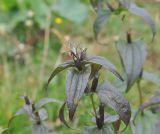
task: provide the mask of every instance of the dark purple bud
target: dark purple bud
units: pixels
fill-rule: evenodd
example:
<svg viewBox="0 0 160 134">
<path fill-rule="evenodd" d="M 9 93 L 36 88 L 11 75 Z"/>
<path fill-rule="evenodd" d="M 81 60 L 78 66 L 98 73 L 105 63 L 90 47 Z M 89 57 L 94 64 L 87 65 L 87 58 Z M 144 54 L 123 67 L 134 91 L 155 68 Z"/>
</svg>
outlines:
<svg viewBox="0 0 160 134">
<path fill-rule="evenodd" d="M 30 105 L 30 101 L 28 97 L 29 96 L 24 96 L 25 103 L 26 105 Z"/>
<path fill-rule="evenodd" d="M 131 32 L 127 32 L 126 35 L 127 40 L 128 44 L 131 44 L 132 42 L 131 36 Z"/>
<path fill-rule="evenodd" d="M 92 82 L 91 91 L 91 92 L 95 92 L 97 88 L 99 77 L 99 73 L 97 72 Z"/>
</svg>

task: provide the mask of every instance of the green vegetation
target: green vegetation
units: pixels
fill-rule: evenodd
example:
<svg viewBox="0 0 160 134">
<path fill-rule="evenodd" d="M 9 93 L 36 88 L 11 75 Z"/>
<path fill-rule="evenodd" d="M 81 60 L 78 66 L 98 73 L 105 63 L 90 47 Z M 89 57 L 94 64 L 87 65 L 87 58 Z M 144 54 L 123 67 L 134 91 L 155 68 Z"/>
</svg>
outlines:
<svg viewBox="0 0 160 134">
<path fill-rule="evenodd" d="M 149 98 L 155 94 L 160 85 L 160 75 L 159 71 L 160 67 L 160 63 L 159 58 L 160 48 L 159 44 L 160 40 L 160 30 L 159 26 L 160 22 L 160 4 L 159 0 L 137 1 L 138 5 L 149 11 L 157 26 L 156 31 L 157 33 L 153 42 L 151 42 L 152 38 L 152 31 L 148 25 L 141 19 L 123 9 L 119 9 L 108 19 L 107 23 L 103 25 L 100 31 L 98 31 L 97 42 L 94 37 L 96 30 L 93 30 L 93 25 L 97 15 L 94 11 L 89 0 L 1 0 L 0 3 L 0 102 L 0 132 L 7 128 L 9 120 L 13 117 L 17 110 L 23 106 L 24 102 L 21 96 L 29 96 L 33 102 L 37 102 L 46 96 L 45 87 L 48 79 L 52 71 L 60 64 L 69 59 L 69 50 L 67 47 L 69 43 L 74 43 L 82 47 L 86 47 L 88 55 L 100 55 L 112 61 L 120 74 L 123 74 L 123 70 L 117 50 L 116 45 L 119 39 L 126 39 L 126 33 L 131 27 L 132 38 L 133 40 L 142 38 L 146 44 L 148 52 L 143 69 L 144 67 L 145 72 L 141 81 L 142 102 L 148 102 Z M 69 129 L 61 122 L 58 116 L 61 105 L 54 103 L 47 104 L 46 107 L 49 117 L 47 121 L 50 130 L 56 133 L 67 134 L 81 134 L 84 126 L 92 126 L 93 124 L 91 120 L 93 113 L 92 106 L 88 94 L 84 94 L 79 104 L 75 116 L 75 120 L 69 124 L 75 129 Z M 140 127 L 139 134 L 150 134 L 154 129 L 155 125 L 158 121 L 159 113 L 155 111 L 158 109 L 153 107 L 147 109 L 145 112 L 145 118 L 143 118 L 138 114 L 136 122 Z M 63 101 L 65 100 L 66 71 L 65 71 L 54 77 L 54 78 L 48 87 L 48 97 Z M 31 134 L 31 124 L 25 114 L 14 119 L 11 125 L 11 132 L 14 134 Z M 139 106 L 139 95 L 136 84 L 134 84 L 128 93 L 124 93 L 124 95 L 130 104 L 132 111 L 132 121 Z M 120 86 L 122 83 L 115 82 L 116 78 L 108 71 L 101 70 L 101 81 L 106 79 L 118 85 L 120 91 L 124 91 L 124 87 Z M 132 134 L 133 132 L 134 124 L 131 124 L 122 134 Z M 112 5 L 117 8 L 117 2 L 113 0 Z M 67 108 L 65 108 L 65 116 L 67 119 L 68 113 Z M 115 113 L 113 110 L 109 109 L 110 113 Z M 121 128 L 126 127 L 122 123 Z M 125 15 L 123 22 L 121 19 Z M 94 96 L 95 100 L 99 99 Z M 99 106 L 97 102 L 95 106 Z"/>
</svg>

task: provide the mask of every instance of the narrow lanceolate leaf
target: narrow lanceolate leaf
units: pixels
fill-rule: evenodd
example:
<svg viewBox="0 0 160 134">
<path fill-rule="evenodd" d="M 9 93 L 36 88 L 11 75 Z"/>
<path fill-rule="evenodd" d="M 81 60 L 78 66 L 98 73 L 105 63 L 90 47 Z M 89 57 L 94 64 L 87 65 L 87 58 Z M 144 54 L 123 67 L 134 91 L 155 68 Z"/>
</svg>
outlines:
<svg viewBox="0 0 160 134">
<path fill-rule="evenodd" d="M 68 72 L 67 77 L 66 89 L 67 99 L 67 103 L 69 110 L 69 116 L 72 121 L 72 119 L 73 117 L 77 106 L 79 101 L 84 93 L 84 91 L 87 85 L 91 71 L 91 68 L 89 67 L 84 68 L 82 71 L 77 71 L 76 69 L 72 69 L 72 70 Z"/>
<path fill-rule="evenodd" d="M 31 113 L 31 110 L 28 105 L 24 105 L 22 108 L 18 109 L 14 116 L 10 119 L 8 123 L 8 127 L 10 128 L 10 126 L 13 120 L 18 116 L 26 114 Z"/>
<path fill-rule="evenodd" d="M 126 90 L 127 92 L 130 88 L 139 77 L 142 71 L 143 66 L 146 58 L 146 47 L 145 43 L 141 40 L 138 40 L 131 43 L 130 44 L 124 41 L 120 40 L 117 45 L 117 49 L 119 53 L 122 63 L 122 64 L 124 68 L 124 70 L 127 76 L 127 90 Z"/>
<path fill-rule="evenodd" d="M 45 105 L 49 103 L 55 103 L 62 104 L 62 102 L 53 98 L 45 98 L 41 99 L 38 103 L 35 104 L 35 108 L 38 109 L 39 109 Z"/>
<path fill-rule="evenodd" d="M 126 127 L 129 123 L 131 116 L 131 111 L 130 106 L 128 102 L 118 90 L 119 89 L 117 89 L 108 82 L 106 80 L 104 83 L 97 88 L 97 94 L 99 97 L 101 102 L 115 110 L 118 114 L 120 118 L 126 125 Z"/>
<path fill-rule="evenodd" d="M 65 69 L 70 68 L 68 67 L 73 67 L 74 66 L 74 62 L 70 60 L 68 61 L 67 61 L 61 64 L 53 70 L 53 71 L 50 76 L 46 85 L 46 90 L 48 86 L 52 79 L 59 73 Z"/>
<path fill-rule="evenodd" d="M 98 9 L 97 16 L 96 20 L 95 21 L 93 26 L 95 37 L 97 40 L 97 36 L 101 29 L 101 28 L 107 21 L 111 15 L 113 13 L 108 9 L 109 10 Z"/>
<path fill-rule="evenodd" d="M 107 60 L 103 57 L 99 56 L 89 56 L 91 57 L 86 57 L 85 61 L 83 61 L 84 63 L 89 64 L 97 64 L 103 66 L 103 67 L 108 69 L 110 71 L 116 76 L 123 81 L 123 79 L 119 73 L 118 72 L 116 68 L 111 62 Z"/>
<path fill-rule="evenodd" d="M 149 101 L 144 103 L 144 104 L 141 105 L 140 109 L 142 112 L 145 108 L 159 104 L 160 104 L 160 91 L 157 91 L 154 96 L 151 97 Z"/>
<path fill-rule="evenodd" d="M 156 74 L 150 72 L 144 71 L 143 70 L 142 77 L 142 78 L 151 82 L 159 86 L 160 86 L 160 76 L 159 76 Z"/>
<path fill-rule="evenodd" d="M 64 114 L 64 110 L 66 103 L 65 101 L 64 103 L 60 109 L 59 112 L 59 118 L 62 123 L 64 123 L 64 125 L 68 127 L 69 128 L 70 128 L 65 119 Z"/>
<path fill-rule="evenodd" d="M 131 3 L 131 0 L 118 0 L 121 5 L 127 8 L 129 8 Z"/>
<path fill-rule="evenodd" d="M 135 4 L 134 3 L 130 3 L 130 4 L 131 5 L 127 6 L 124 4 L 123 6 L 129 10 L 130 12 L 143 18 L 149 25 L 152 30 L 153 35 L 153 39 L 156 33 L 156 25 L 153 19 L 149 13 L 149 12 L 144 9 L 139 7 Z"/>
<path fill-rule="evenodd" d="M 81 134 L 115 134 L 115 133 L 111 125 L 107 124 L 105 126 L 104 125 L 102 129 L 98 129 L 98 128 L 93 126 L 91 127 L 86 127 L 83 129 L 83 133 Z"/>
</svg>

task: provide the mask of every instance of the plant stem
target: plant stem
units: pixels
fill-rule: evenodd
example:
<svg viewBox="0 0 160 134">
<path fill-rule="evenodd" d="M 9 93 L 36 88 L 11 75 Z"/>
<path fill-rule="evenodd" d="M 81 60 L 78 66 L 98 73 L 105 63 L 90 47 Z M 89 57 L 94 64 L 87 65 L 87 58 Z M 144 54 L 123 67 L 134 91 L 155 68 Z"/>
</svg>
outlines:
<svg viewBox="0 0 160 134">
<path fill-rule="evenodd" d="M 40 72 L 40 81 L 43 79 L 45 70 L 46 62 L 48 56 L 49 46 L 50 32 L 50 28 L 51 18 L 51 14 L 49 10 L 46 20 L 47 21 L 45 31 L 44 43 L 44 47 L 43 52 L 41 65 Z"/>
<path fill-rule="evenodd" d="M 90 97 L 92 104 L 93 110 L 95 114 L 95 117 L 97 117 L 97 114 L 95 105 L 94 101 L 93 94 L 91 94 Z"/>
<path fill-rule="evenodd" d="M 140 80 L 138 80 L 137 85 L 139 96 L 139 106 L 141 106 L 143 102 L 142 97 L 141 87 L 140 84 Z"/>
</svg>

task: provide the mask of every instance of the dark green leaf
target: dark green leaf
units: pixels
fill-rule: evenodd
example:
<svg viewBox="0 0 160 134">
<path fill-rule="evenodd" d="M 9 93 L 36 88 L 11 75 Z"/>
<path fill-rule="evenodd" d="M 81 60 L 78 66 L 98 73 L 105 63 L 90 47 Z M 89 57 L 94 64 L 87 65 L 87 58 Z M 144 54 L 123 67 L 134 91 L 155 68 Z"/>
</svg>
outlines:
<svg viewBox="0 0 160 134">
<path fill-rule="evenodd" d="M 103 103 L 107 106 L 108 106 L 114 109 L 118 114 L 120 118 L 126 125 L 126 127 L 129 123 L 131 116 L 131 111 L 130 106 L 128 102 L 118 90 L 119 89 L 117 89 L 108 82 L 106 80 L 104 83 L 100 85 L 97 89 L 97 94 L 99 97 L 102 103 Z"/>
<path fill-rule="evenodd" d="M 95 37 L 97 40 L 97 36 L 101 29 L 101 28 L 107 21 L 111 15 L 113 13 L 108 9 L 109 10 L 98 9 L 97 16 L 96 20 L 95 21 L 93 26 Z"/>
<path fill-rule="evenodd" d="M 156 74 L 145 71 L 143 71 L 142 75 L 143 79 L 145 79 L 155 84 L 160 85 L 160 77 L 157 75 Z"/>
<path fill-rule="evenodd" d="M 91 71 L 91 68 L 89 67 L 84 68 L 82 71 L 77 71 L 76 69 L 72 69 L 72 70 L 68 72 L 67 76 L 66 89 L 67 99 L 67 103 L 69 110 L 70 119 L 72 119 L 74 115 L 74 113 L 79 101 L 84 93 L 84 91 L 87 85 Z"/>
<path fill-rule="evenodd" d="M 99 56 L 89 56 L 91 57 L 86 57 L 85 61 L 83 61 L 84 63 L 89 64 L 97 64 L 102 66 L 106 68 L 110 71 L 116 76 L 120 79 L 123 80 L 123 79 L 119 73 L 117 71 L 116 67 L 111 63 L 103 57 Z"/>
<path fill-rule="evenodd" d="M 130 44 L 124 41 L 120 40 L 117 45 L 117 49 L 121 59 L 123 67 L 124 67 L 124 70 L 127 76 L 127 90 L 126 90 L 127 92 L 130 88 L 138 78 L 139 78 L 142 71 L 143 66 L 146 58 L 146 46 L 144 42 L 140 40 L 135 41 Z"/>
<path fill-rule="evenodd" d="M 111 125 L 107 124 L 101 129 L 97 129 L 99 128 L 92 126 L 94 127 L 85 127 L 83 130 L 83 134 L 115 134 L 115 133 Z"/>
<path fill-rule="evenodd" d="M 156 33 L 156 25 L 153 19 L 149 13 L 147 13 L 149 12 L 144 9 L 139 7 L 135 4 L 134 3 L 130 3 L 130 4 L 131 5 L 127 6 L 123 4 L 123 6 L 129 10 L 130 12 L 143 18 L 150 26 L 152 30 L 153 35 L 153 39 Z"/>
<path fill-rule="evenodd" d="M 67 61 L 61 64 L 57 67 L 56 66 L 56 70 L 55 68 L 54 70 L 50 76 L 46 85 L 46 90 L 48 86 L 52 79 L 59 73 L 65 69 L 69 68 L 70 67 L 74 67 L 74 62 L 70 60 L 68 61 Z"/>
<path fill-rule="evenodd" d="M 45 105 L 49 103 L 57 103 L 62 104 L 62 102 L 53 98 L 45 98 L 41 99 L 38 103 L 35 104 L 35 108 L 38 109 L 39 109 Z"/>
</svg>

